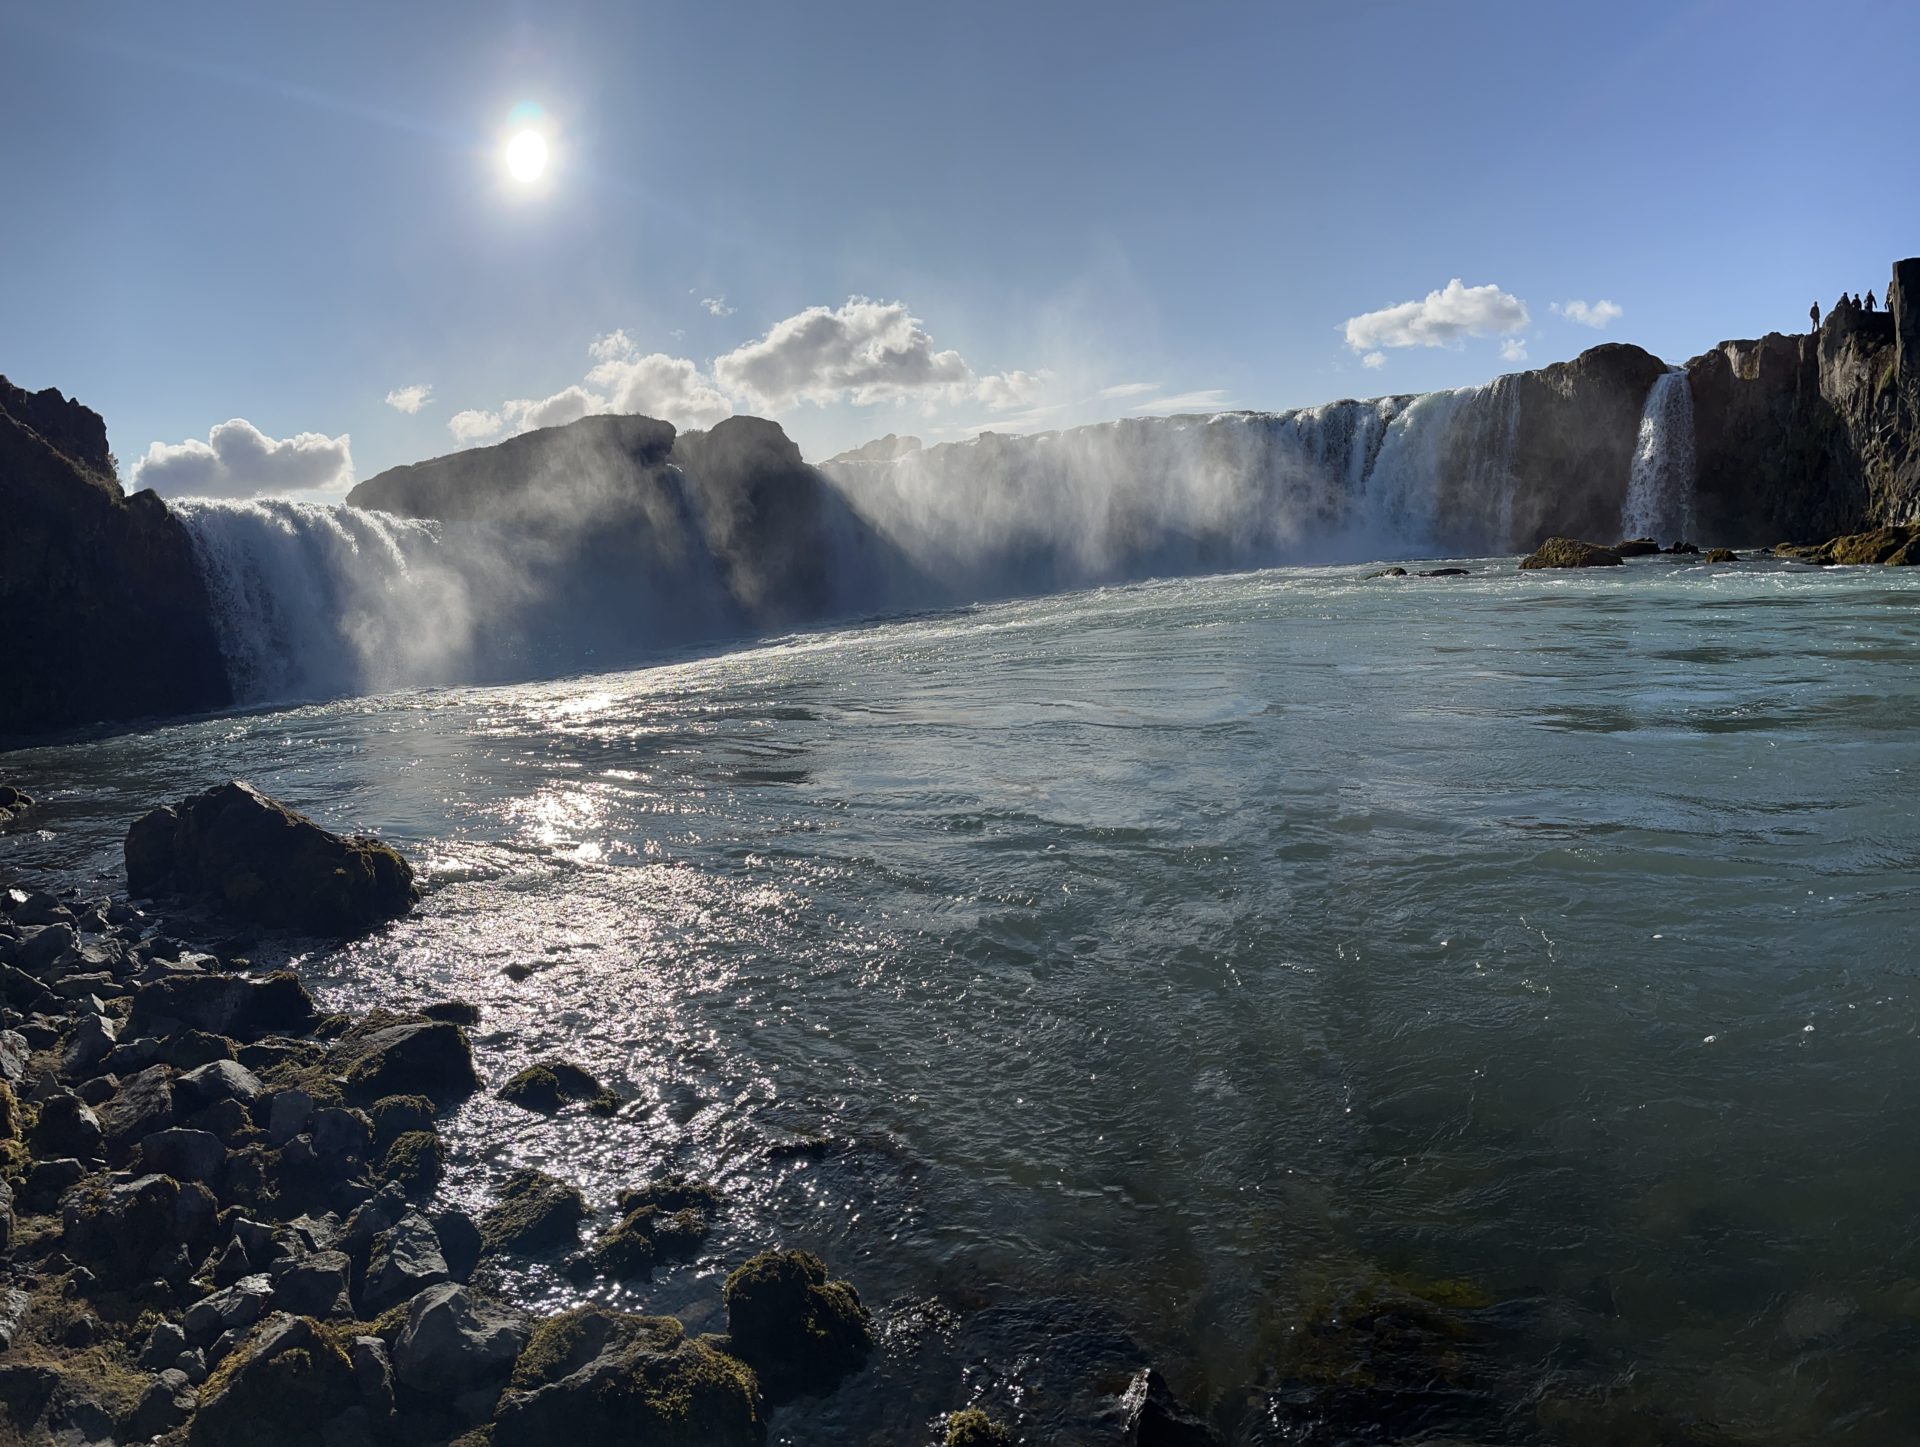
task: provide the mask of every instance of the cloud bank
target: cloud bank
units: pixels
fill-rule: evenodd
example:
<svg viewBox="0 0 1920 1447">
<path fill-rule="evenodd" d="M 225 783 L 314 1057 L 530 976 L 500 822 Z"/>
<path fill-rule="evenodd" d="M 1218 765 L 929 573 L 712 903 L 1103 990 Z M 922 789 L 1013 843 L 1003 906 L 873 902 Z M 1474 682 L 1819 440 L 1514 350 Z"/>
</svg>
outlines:
<svg viewBox="0 0 1920 1447">
<path fill-rule="evenodd" d="M 272 494 L 343 491 L 354 482 L 349 435 L 330 437 L 307 431 L 286 439 L 271 439 L 245 419 L 232 419 L 212 428 L 206 442 L 190 439 L 177 444 L 154 442 L 134 468 L 135 487 L 151 488 L 164 495 L 243 499 Z"/>
<path fill-rule="evenodd" d="M 1425 298 L 1350 317 L 1344 327 L 1346 344 L 1356 353 L 1368 353 L 1390 348 L 1425 347 L 1458 347 L 1467 338 L 1520 333 L 1531 321 L 1524 302 L 1493 284 L 1467 287 L 1456 277 L 1445 288 L 1430 292 Z"/>
</svg>

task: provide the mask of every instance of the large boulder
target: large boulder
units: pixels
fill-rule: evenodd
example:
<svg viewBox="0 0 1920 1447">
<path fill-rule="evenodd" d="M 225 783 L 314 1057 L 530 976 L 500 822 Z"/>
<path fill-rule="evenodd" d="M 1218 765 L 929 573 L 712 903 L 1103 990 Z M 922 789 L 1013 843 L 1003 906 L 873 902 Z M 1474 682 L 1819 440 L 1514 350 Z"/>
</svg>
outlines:
<svg viewBox="0 0 1920 1447">
<path fill-rule="evenodd" d="M 809 1252 L 770 1250 L 755 1256 L 727 1277 L 724 1288 L 730 1350 L 756 1370 L 770 1400 L 825 1393 L 863 1363 L 872 1345 L 871 1319 L 850 1282 L 829 1279 L 822 1261 Z"/>
<path fill-rule="evenodd" d="M 458 1025 L 437 1021 L 383 1017 L 376 1012 L 337 1041 L 330 1054 L 330 1066 L 355 1097 L 375 1102 L 383 1097 L 413 1094 L 441 1101 L 459 1100 L 479 1087 L 467 1033 Z"/>
<path fill-rule="evenodd" d="M 309 1318 L 276 1314 L 259 1325 L 227 1355 L 200 1390 L 200 1407 L 187 1432 L 189 1447 L 319 1447 L 332 1441 L 337 1419 L 360 1403 L 360 1391 L 350 1356 L 333 1333 Z"/>
<path fill-rule="evenodd" d="M 412 1298 L 404 1324 L 394 1342 L 391 1364 L 400 1383 L 416 1391 L 453 1394 L 485 1382 L 505 1378 L 531 1333 L 519 1313 L 473 1295 L 464 1287 L 448 1283 L 428 1287 Z"/>
<path fill-rule="evenodd" d="M 537 1170 L 522 1169 L 508 1178 L 498 1202 L 482 1215 L 477 1226 L 485 1250 L 534 1253 L 573 1242 L 586 1213 L 585 1202 L 579 1190 Z"/>
<path fill-rule="evenodd" d="M 266 925 L 292 928 L 330 937 L 353 936 L 408 913 L 419 897 L 410 866 L 391 846 L 364 836 L 342 837 L 236 780 L 146 814 L 130 828 L 125 845 L 129 891 L 139 897 L 172 892 L 213 899 L 234 913 Z"/>
<path fill-rule="evenodd" d="M 493 1447 L 546 1447 L 555 1443 L 585 1442 L 655 1447 L 754 1447 L 762 1433 L 756 1377 L 748 1366 L 702 1342 L 686 1342 L 680 1323 L 672 1318 L 646 1318 L 588 1305 L 542 1322 L 522 1353 L 494 1416 Z"/>
<path fill-rule="evenodd" d="M 1520 563 L 1521 569 L 1572 569 L 1605 566 L 1621 566 L 1623 561 L 1621 554 L 1613 549 L 1564 537 L 1556 537 L 1548 539 Z"/>
<path fill-rule="evenodd" d="M 311 997 L 292 971 L 280 971 L 259 979 L 227 974 L 199 974 L 171 976 L 143 985 L 135 994 L 127 1033 L 135 1036 L 191 1030 L 248 1040 L 271 1033 L 298 1033 L 310 1030 L 319 1018 Z M 217 1089 L 209 1075 L 207 1089 Z"/>
</svg>

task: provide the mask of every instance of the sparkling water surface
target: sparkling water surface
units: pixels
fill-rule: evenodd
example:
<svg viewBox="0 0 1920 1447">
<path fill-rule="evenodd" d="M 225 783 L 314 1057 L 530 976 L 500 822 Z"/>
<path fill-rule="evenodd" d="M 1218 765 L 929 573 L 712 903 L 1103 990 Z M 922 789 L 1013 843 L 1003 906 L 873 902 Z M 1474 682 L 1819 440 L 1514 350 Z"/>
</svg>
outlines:
<svg viewBox="0 0 1920 1447">
<path fill-rule="evenodd" d="M 1920 1053 L 1915 988 L 1920 579 L 1902 572 L 1636 559 L 1620 570 L 1523 576 L 1504 558 L 1461 580 L 1367 580 L 1362 569 L 1300 569 L 1129 587 L 850 628 L 618 675 L 322 703 L 0 756 L 0 773 L 48 800 L 34 827 L 0 836 L 0 868 L 31 882 L 116 890 L 125 825 L 150 805 L 238 775 L 335 827 L 378 831 L 425 870 L 417 916 L 350 949 L 290 948 L 317 995 L 339 1009 L 463 996 L 484 1009 L 475 1047 L 492 1084 L 543 1054 L 581 1061 L 633 1100 L 616 1119 L 532 1117 L 482 1095 L 443 1123 L 456 1154 L 447 1196 L 477 1207 L 509 1166 L 531 1162 L 582 1184 L 606 1227 L 615 1190 L 676 1168 L 713 1178 L 730 1198 L 703 1260 L 602 1296 L 718 1331 L 723 1272 L 773 1240 L 815 1249 L 875 1307 L 884 1345 L 868 1374 L 775 1416 L 772 1441 L 932 1442 L 938 1414 L 977 1397 L 1040 1441 L 1090 1441 L 1128 1368 L 1149 1358 L 1234 1441 L 1907 1442 L 1920 1418 Z M 497 1283 L 539 1304 L 578 1294 L 548 1262 Z"/>
</svg>

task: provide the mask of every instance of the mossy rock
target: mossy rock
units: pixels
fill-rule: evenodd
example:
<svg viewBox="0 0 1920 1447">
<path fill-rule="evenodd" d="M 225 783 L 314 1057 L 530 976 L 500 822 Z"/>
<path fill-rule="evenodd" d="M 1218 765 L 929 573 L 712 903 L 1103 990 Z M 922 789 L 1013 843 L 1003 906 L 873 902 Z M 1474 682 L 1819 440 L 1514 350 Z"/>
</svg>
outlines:
<svg viewBox="0 0 1920 1447">
<path fill-rule="evenodd" d="M 25 1124 L 22 1111 L 10 1086 L 4 1081 L 0 1081 L 0 1140 L 9 1141 L 16 1140 L 22 1133 Z"/>
<path fill-rule="evenodd" d="M 200 1409 L 186 1432 L 188 1447 L 322 1447 L 331 1421 L 360 1401 L 350 1358 L 339 1336 L 311 1318 L 269 1317 L 223 1359 L 200 1389 Z"/>
<path fill-rule="evenodd" d="M 525 1169 L 515 1172 L 504 1185 L 500 1200 L 483 1214 L 477 1222 L 484 1251 L 533 1253 L 567 1244 L 576 1239 L 580 1223 L 586 1215 L 585 1201 L 579 1190 L 537 1170 Z"/>
<path fill-rule="evenodd" d="M 872 1345 L 871 1319 L 850 1282 L 829 1279 L 823 1263 L 809 1252 L 773 1250 L 760 1253 L 729 1275 L 724 1288 L 730 1342 L 735 1353 L 757 1371 L 770 1401 L 826 1392 L 863 1363 Z"/>
<path fill-rule="evenodd" d="M 571 1442 L 646 1443 L 650 1447 L 758 1447 L 765 1425 L 759 1414 L 759 1384 L 750 1367 L 703 1341 L 689 1343 L 676 1319 L 633 1316 L 590 1305 L 543 1323 L 523 1350 L 495 1414 L 493 1447 L 542 1447 Z"/>
<path fill-rule="evenodd" d="M 1569 538 L 1555 537 L 1545 541 L 1530 555 L 1521 561 L 1520 568 L 1527 570 L 1550 569 L 1573 569 L 1603 566 L 1622 566 L 1622 555 L 1613 549 Z"/>
<path fill-rule="evenodd" d="M 1732 550 L 1722 547 L 1715 547 L 1707 551 L 1704 555 L 1704 561 L 1710 563 L 1721 564 L 1741 561 L 1740 556 Z"/>
<path fill-rule="evenodd" d="M 619 1099 L 583 1068 L 564 1061 L 548 1060 L 530 1065 L 513 1076 L 498 1092 L 499 1098 L 508 1103 L 546 1114 L 553 1114 L 569 1103 L 585 1101 L 594 1114 L 610 1115 L 618 1111 Z"/>
<path fill-rule="evenodd" d="M 944 1442 L 945 1447 L 1010 1447 L 1016 1440 L 1011 1430 L 993 1420 L 982 1408 L 970 1407 L 949 1414 Z"/>
<path fill-rule="evenodd" d="M 440 1137 L 432 1131 L 409 1131 L 396 1138 L 384 1154 L 379 1173 L 382 1182 L 397 1184 L 410 1198 L 421 1199 L 432 1195 L 443 1177 L 446 1159 L 446 1147 Z"/>
<path fill-rule="evenodd" d="M 621 1191 L 616 1198 L 619 1209 L 624 1213 L 630 1213 L 645 1206 L 669 1213 L 692 1209 L 710 1215 L 717 1211 L 722 1201 L 721 1193 L 712 1185 L 676 1173 L 661 1178 L 646 1185 Z"/>
<path fill-rule="evenodd" d="M 433 1102 L 424 1095 L 411 1094 L 387 1096 L 376 1100 L 368 1110 L 373 1127 L 373 1149 L 382 1155 L 401 1135 L 434 1130 L 437 1111 Z"/>
</svg>

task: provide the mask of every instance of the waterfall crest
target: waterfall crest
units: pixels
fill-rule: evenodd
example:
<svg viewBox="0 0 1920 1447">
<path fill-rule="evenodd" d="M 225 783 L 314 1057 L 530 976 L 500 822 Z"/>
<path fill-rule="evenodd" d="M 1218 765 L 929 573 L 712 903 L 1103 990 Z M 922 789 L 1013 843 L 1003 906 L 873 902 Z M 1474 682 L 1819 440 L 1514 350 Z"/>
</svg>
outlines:
<svg viewBox="0 0 1920 1447">
<path fill-rule="evenodd" d="M 1675 367 L 1656 380 L 1646 399 L 1619 529 L 1622 538 L 1650 538 L 1665 543 L 1690 539 L 1694 528 L 1695 456 L 1691 388 L 1686 370 Z"/>
</svg>

